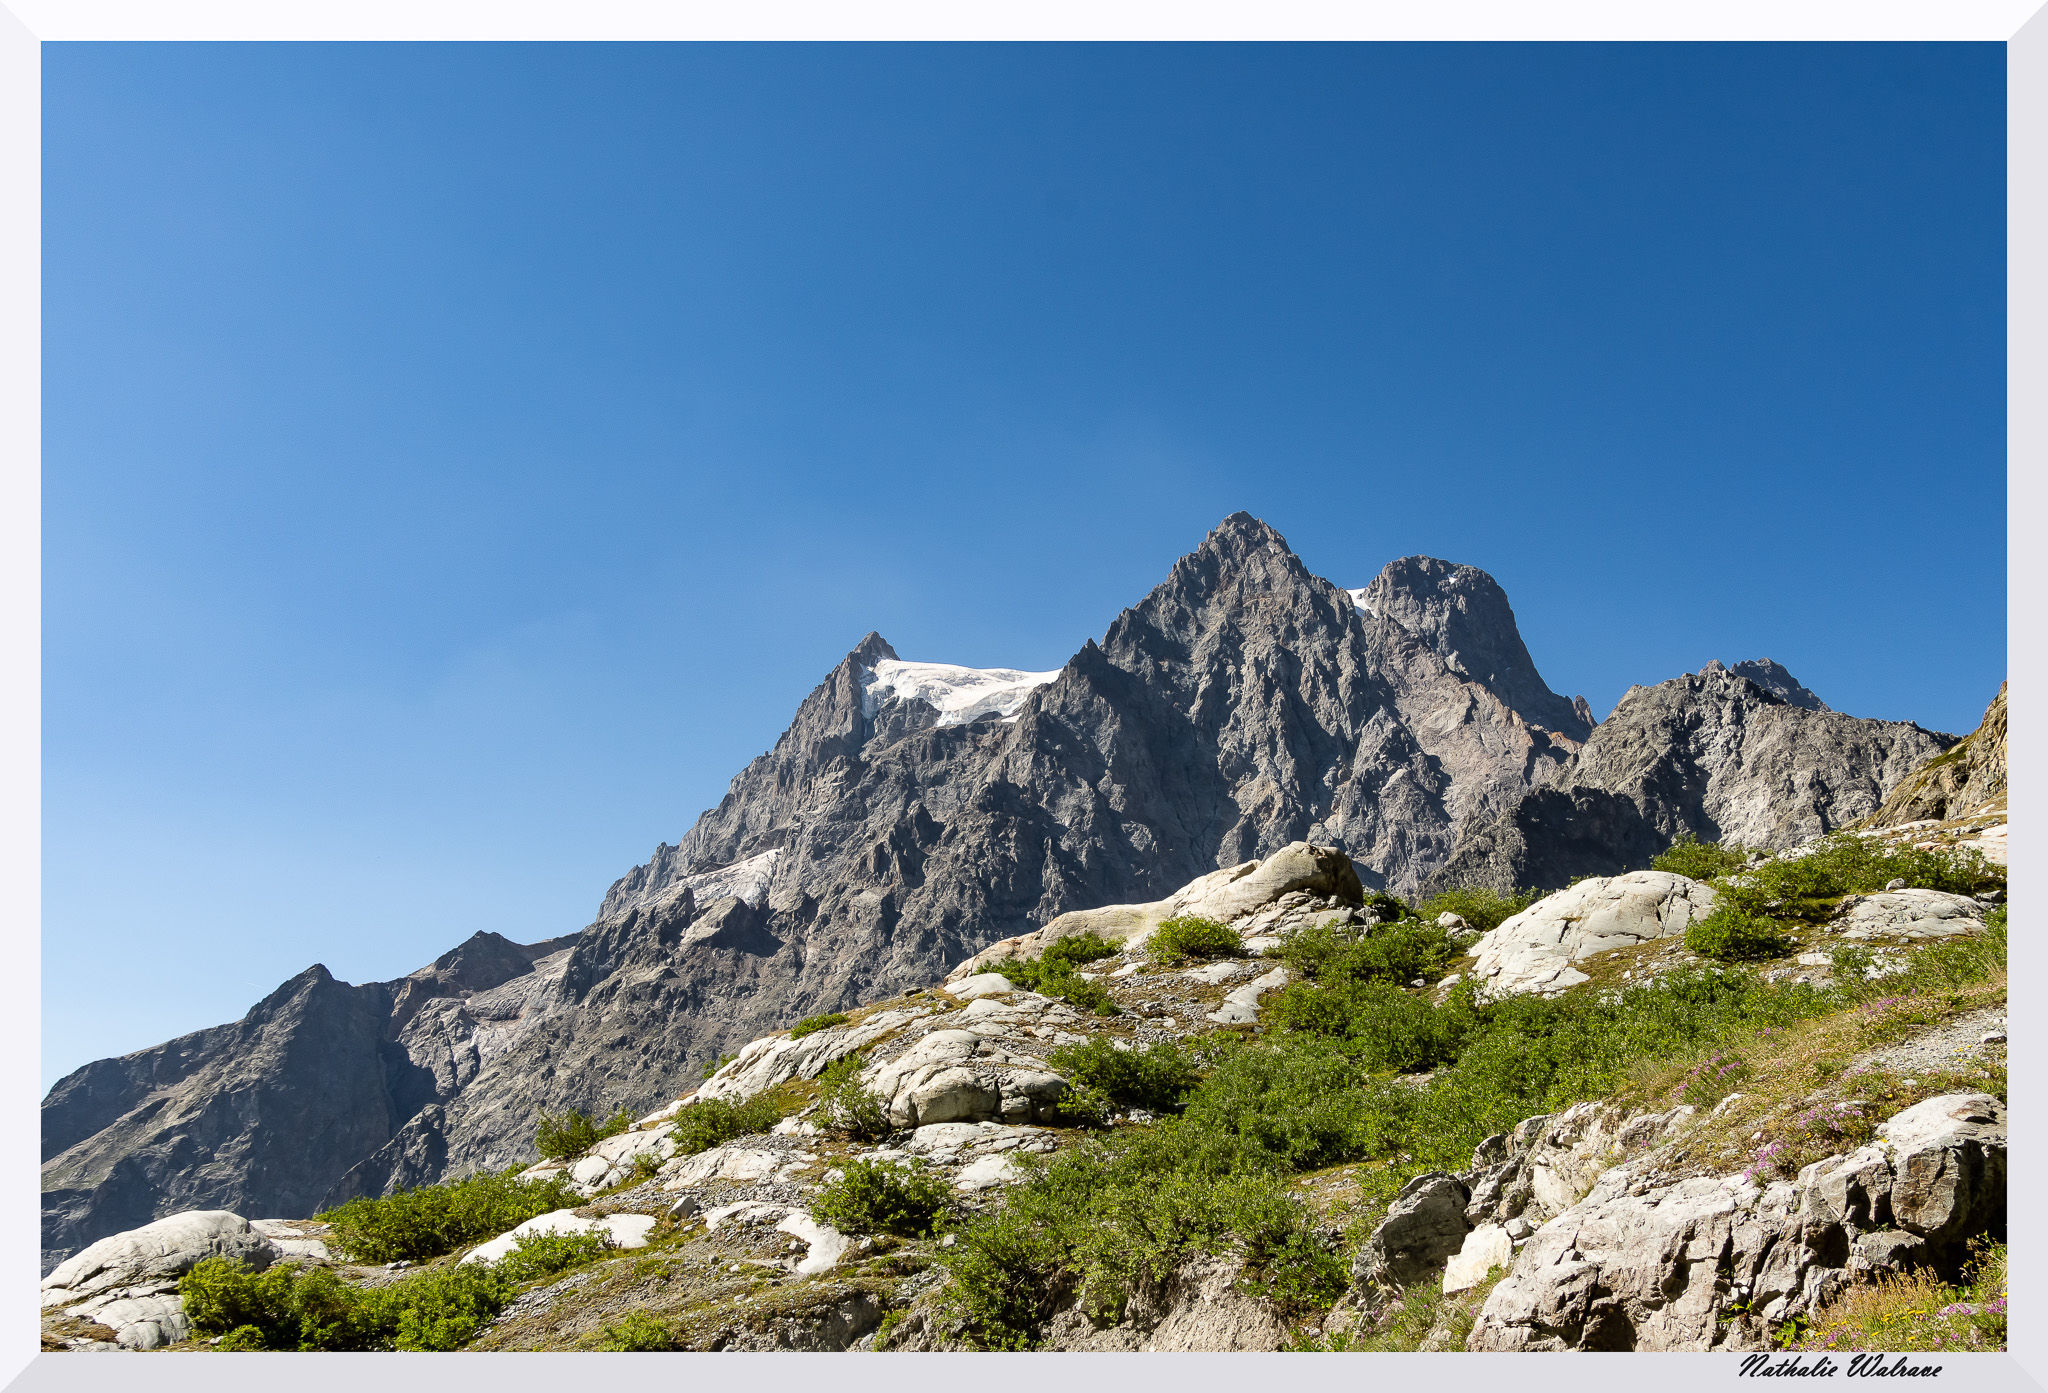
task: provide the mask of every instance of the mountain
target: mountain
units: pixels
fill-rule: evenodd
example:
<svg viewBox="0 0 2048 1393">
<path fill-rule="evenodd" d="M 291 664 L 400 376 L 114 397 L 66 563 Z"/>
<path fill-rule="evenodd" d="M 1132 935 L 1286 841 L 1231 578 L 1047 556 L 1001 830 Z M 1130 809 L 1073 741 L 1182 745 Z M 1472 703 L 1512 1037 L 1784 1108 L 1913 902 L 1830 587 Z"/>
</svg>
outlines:
<svg viewBox="0 0 2048 1393">
<path fill-rule="evenodd" d="M 1308 840 L 1345 851 L 1367 884 L 1412 892 L 1451 858 L 1460 827 L 1490 826 L 1577 762 L 1606 727 L 1542 683 L 1502 589 L 1481 570 L 1418 556 L 1395 561 L 1359 592 L 1313 577 L 1273 529 L 1241 512 L 1226 519 L 1151 592 L 1054 673 L 905 662 L 879 634 L 868 634 L 800 705 L 788 729 L 681 838 L 617 881 L 580 935 L 524 948 L 487 934 L 401 982 L 352 987 L 314 967 L 236 1023 L 77 1071 L 45 1100 L 46 1258 L 173 1209 L 205 1204 L 277 1216 L 529 1156 L 540 1110 L 642 1108 L 685 1090 L 716 1055 L 800 1017 L 922 986 L 985 947 L 1074 909 L 1156 900 L 1200 875 Z"/>
<path fill-rule="evenodd" d="M 357 1162 L 386 1144 L 421 1108 L 468 1082 L 493 1040 L 518 1028 L 517 983 L 536 984 L 568 956 L 560 940 L 525 947 L 482 932 L 421 970 L 394 982 L 353 985 L 338 981 L 318 963 L 285 983 L 236 1021 L 119 1058 L 96 1061 L 58 1081 L 42 1104 L 44 1269 L 94 1239 L 181 1209 L 221 1208 L 287 1216 L 310 1214 Z"/>
<path fill-rule="evenodd" d="M 1519 886 L 1554 889 L 1581 875 L 1608 875 L 1643 867 L 1682 834 L 1778 851 L 1867 817 L 1916 768 L 1956 744 L 1955 738 L 1908 723 L 1859 719 L 1829 710 L 1780 668 L 1767 660 L 1742 667 L 1764 669 L 1772 687 L 1712 660 L 1701 671 L 1650 687 L 1633 686 L 1572 759 L 1492 819 L 1469 827 L 1455 856 L 1431 877 L 1432 885 L 1487 884 L 1504 891 Z M 1796 703 L 1780 693 L 1779 686 L 1804 696 Z"/>
</svg>

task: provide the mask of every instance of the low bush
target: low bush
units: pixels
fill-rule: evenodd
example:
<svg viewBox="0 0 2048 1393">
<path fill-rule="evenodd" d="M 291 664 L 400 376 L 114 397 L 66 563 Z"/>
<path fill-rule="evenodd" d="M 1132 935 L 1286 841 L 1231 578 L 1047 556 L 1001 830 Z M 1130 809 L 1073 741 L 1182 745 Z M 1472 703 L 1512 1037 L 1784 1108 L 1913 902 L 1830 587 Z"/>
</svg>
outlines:
<svg viewBox="0 0 2048 1393">
<path fill-rule="evenodd" d="M 1777 922 L 1761 914 L 1748 911 L 1723 899 L 1705 916 L 1693 922 L 1686 930 L 1684 942 L 1688 950 L 1725 962 L 1758 961 L 1784 956 L 1796 945 Z"/>
<path fill-rule="evenodd" d="M 597 1231 L 527 1234 L 517 1238 L 513 1251 L 495 1264 L 500 1276 L 516 1284 L 539 1279 L 604 1257 L 617 1250 L 609 1232 Z"/>
<path fill-rule="evenodd" d="M 1012 960 L 1000 965 L 999 972 L 1016 986 L 1048 996 L 1058 997 L 1104 1017 L 1120 1014 L 1105 988 L 1078 975 L 1079 966 L 1120 953 L 1122 947 L 1091 932 L 1056 940 L 1037 958 Z"/>
<path fill-rule="evenodd" d="M 950 1193 L 943 1179 L 886 1161 L 848 1161 L 839 1179 L 826 1183 L 810 1206 L 814 1215 L 849 1234 L 888 1233 L 906 1237 L 927 1236 L 944 1209 Z"/>
<path fill-rule="evenodd" d="M 195 1265 L 178 1282 L 185 1310 L 197 1335 L 225 1335 L 221 1348 L 312 1351 L 378 1350 L 453 1350 L 467 1342 L 510 1301 L 518 1282 L 491 1264 L 464 1264 L 423 1270 L 391 1285 L 373 1288 L 348 1287 L 329 1268 L 277 1266 L 256 1274 L 231 1259 L 213 1256 Z"/>
<path fill-rule="evenodd" d="M 1417 909 L 1417 917 L 1432 924 L 1443 912 L 1455 913 L 1464 919 L 1471 928 L 1483 932 L 1490 931 L 1509 918 L 1527 908 L 1540 897 L 1541 892 L 1534 890 L 1518 891 L 1504 895 L 1488 887 L 1458 887 L 1437 894 L 1424 901 Z"/>
<path fill-rule="evenodd" d="M 487 1172 L 456 1181 L 401 1190 L 387 1197 L 360 1197 L 317 1216 L 333 1226 L 327 1244 L 353 1261 L 381 1264 L 399 1260 L 424 1261 L 494 1237 L 535 1216 L 584 1202 L 561 1175 L 538 1183 L 518 1180 L 519 1166 L 501 1172 Z"/>
<path fill-rule="evenodd" d="M 1200 1078 L 1194 1054 L 1171 1041 L 1129 1049 L 1117 1049 L 1106 1037 L 1094 1036 L 1081 1043 L 1061 1046 L 1052 1051 L 1047 1062 L 1080 1089 L 1096 1091 L 1110 1105 L 1142 1108 L 1155 1113 L 1176 1112 Z"/>
<path fill-rule="evenodd" d="M 542 1158 L 564 1159 L 581 1155 L 597 1142 L 626 1131 L 634 1121 L 631 1114 L 621 1107 L 609 1118 L 600 1124 L 574 1108 L 559 1114 L 542 1113 L 537 1124 L 535 1146 Z"/>
<path fill-rule="evenodd" d="M 1338 981 L 1406 983 L 1416 978 L 1432 979 L 1462 951 L 1449 932 L 1432 922 L 1409 919 L 1389 924 L 1342 926 L 1326 920 L 1290 935 L 1276 952 L 1302 978 L 1314 983 L 1334 983 Z"/>
<path fill-rule="evenodd" d="M 1390 923 L 1409 918 L 1415 917 L 1415 912 L 1405 901 L 1386 891 L 1367 891 L 1361 904 L 1365 914 L 1381 923 Z"/>
<path fill-rule="evenodd" d="M 722 1053 L 706 1063 L 702 1071 L 702 1076 L 705 1080 L 709 1080 L 722 1068 L 736 1059 L 736 1054 Z"/>
<path fill-rule="evenodd" d="M 820 1103 L 818 1118 L 823 1125 L 859 1140 L 880 1140 L 893 1130 L 885 1111 L 885 1102 L 862 1085 L 859 1077 L 863 1063 L 858 1056 L 849 1056 L 830 1064 L 820 1076 Z"/>
<path fill-rule="evenodd" d="M 803 1038 L 819 1030 L 845 1024 L 850 1018 L 845 1012 L 814 1015 L 803 1019 L 790 1029 L 789 1034 L 792 1039 Z"/>
<path fill-rule="evenodd" d="M 1741 869 L 1747 862 L 1749 852 L 1738 843 L 1723 843 L 1716 841 L 1703 841 L 1689 833 L 1681 836 L 1664 852 L 1653 859 L 1651 865 L 1654 870 L 1673 873 L 1704 881 Z"/>
<path fill-rule="evenodd" d="M 1175 917 L 1163 921 L 1146 942 L 1146 949 L 1155 961 L 1170 966 L 1196 959 L 1244 956 L 1246 951 L 1238 934 L 1219 921 L 1198 917 Z"/>
<path fill-rule="evenodd" d="M 1988 862 L 1975 848 L 1956 849 L 1897 847 L 1877 838 L 1839 831 L 1824 838 L 1800 854 L 1782 856 L 1755 867 L 1724 875 L 1716 883 L 1723 900 L 1751 915 L 1773 910 L 1787 916 L 1824 917 L 1833 910 L 1833 901 L 1846 894 L 1879 892 L 1892 880 L 1903 880 L 1907 887 L 1974 895 L 2005 886 L 2005 869 Z"/>
<path fill-rule="evenodd" d="M 635 1310 L 616 1321 L 605 1322 L 592 1348 L 602 1351 L 627 1352 L 661 1352 L 676 1349 L 676 1341 L 673 1333 L 667 1325 L 643 1310 Z"/>
<path fill-rule="evenodd" d="M 669 1137 L 679 1155 L 690 1155 L 721 1145 L 734 1138 L 767 1131 L 786 1114 L 779 1100 L 765 1093 L 739 1102 L 717 1099 L 701 1099 L 679 1108 L 673 1118 L 674 1128 Z"/>
</svg>

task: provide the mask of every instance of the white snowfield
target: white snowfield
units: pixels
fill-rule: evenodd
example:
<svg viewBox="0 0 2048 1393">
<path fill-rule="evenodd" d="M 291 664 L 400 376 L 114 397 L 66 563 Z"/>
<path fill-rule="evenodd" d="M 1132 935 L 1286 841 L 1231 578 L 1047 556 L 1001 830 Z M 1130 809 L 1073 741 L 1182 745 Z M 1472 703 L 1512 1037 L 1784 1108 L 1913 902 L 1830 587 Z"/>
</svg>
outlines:
<svg viewBox="0 0 2048 1393">
<path fill-rule="evenodd" d="M 1359 588 L 1357 589 L 1349 589 L 1345 592 L 1350 595 L 1356 608 L 1361 612 L 1368 615 L 1375 615 L 1376 611 L 1367 602 L 1367 588 Z"/>
<path fill-rule="evenodd" d="M 684 878 L 699 906 L 709 906 L 726 897 L 736 897 L 758 911 L 765 903 L 779 849 L 773 849 L 724 867 L 695 874 Z"/>
<path fill-rule="evenodd" d="M 884 658 L 863 674 L 862 713 L 872 720 L 886 699 L 919 700 L 939 711 L 938 727 L 964 724 L 994 713 L 1007 719 L 1018 710 L 1033 689 L 1052 682 L 1061 671 L 1029 672 L 1010 669 L 975 669 L 945 664 L 909 662 Z"/>
</svg>

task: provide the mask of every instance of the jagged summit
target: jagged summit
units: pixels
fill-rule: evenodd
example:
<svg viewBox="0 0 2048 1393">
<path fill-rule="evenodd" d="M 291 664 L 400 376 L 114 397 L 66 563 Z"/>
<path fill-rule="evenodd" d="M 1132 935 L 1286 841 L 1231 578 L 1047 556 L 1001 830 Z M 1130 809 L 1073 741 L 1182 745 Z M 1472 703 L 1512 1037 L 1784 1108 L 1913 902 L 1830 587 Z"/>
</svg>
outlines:
<svg viewBox="0 0 2048 1393">
<path fill-rule="evenodd" d="M 1812 692 L 1801 684 L 1780 664 L 1768 657 L 1738 662 L 1726 670 L 1748 679 L 1791 705 L 1810 710 L 1825 712 L 1833 710 Z M 1709 665 L 1718 667 L 1718 662 Z"/>
<path fill-rule="evenodd" d="M 1475 567 L 1417 555 L 1390 562 L 1368 587 L 1351 593 L 1360 612 L 1397 621 L 1438 655 L 1450 670 L 1482 686 L 1529 721 L 1583 742 L 1593 725 L 1583 697 L 1569 700 L 1552 691 L 1543 681 L 1520 633 L 1506 593 L 1490 575 Z"/>
</svg>

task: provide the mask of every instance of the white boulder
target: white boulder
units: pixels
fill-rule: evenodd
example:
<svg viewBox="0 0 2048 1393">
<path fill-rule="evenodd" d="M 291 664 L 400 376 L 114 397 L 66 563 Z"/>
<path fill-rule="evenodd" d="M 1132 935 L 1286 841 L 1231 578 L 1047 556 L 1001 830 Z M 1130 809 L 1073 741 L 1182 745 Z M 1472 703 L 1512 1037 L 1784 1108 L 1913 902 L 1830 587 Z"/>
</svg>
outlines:
<svg viewBox="0 0 2048 1393">
<path fill-rule="evenodd" d="M 99 1240 L 59 1265 L 41 1284 L 43 1307 L 56 1306 L 112 1289 L 176 1278 L 207 1257 L 222 1256 L 239 1260 L 256 1269 L 266 1268 L 281 1255 L 279 1249 L 240 1216 L 227 1211 L 189 1211 Z"/>
<path fill-rule="evenodd" d="M 1960 936 L 1982 931 L 1984 906 L 1966 896 L 1925 889 L 1910 889 L 1848 897 L 1839 907 L 1829 930 L 1851 940 L 1895 939 L 1920 940 Z"/>
<path fill-rule="evenodd" d="M 1589 879 L 1543 898 L 1480 938 L 1472 949 L 1477 961 L 1471 973 L 1496 995 L 1558 991 L 1589 979 L 1571 964 L 1597 954 L 1661 938 L 1681 936 L 1691 924 L 1712 910 L 1717 895 L 1710 886 L 1672 872 L 1643 871 Z"/>
<path fill-rule="evenodd" d="M 1024 1122 L 1050 1116 L 1067 1087 L 1065 1080 L 1047 1070 L 1042 1061 L 1027 1055 L 1014 1055 L 969 1029 L 934 1030 L 896 1060 L 871 1067 L 863 1076 L 864 1086 L 883 1101 L 890 1123 L 903 1129 L 942 1122 L 993 1120 Z"/>
</svg>

